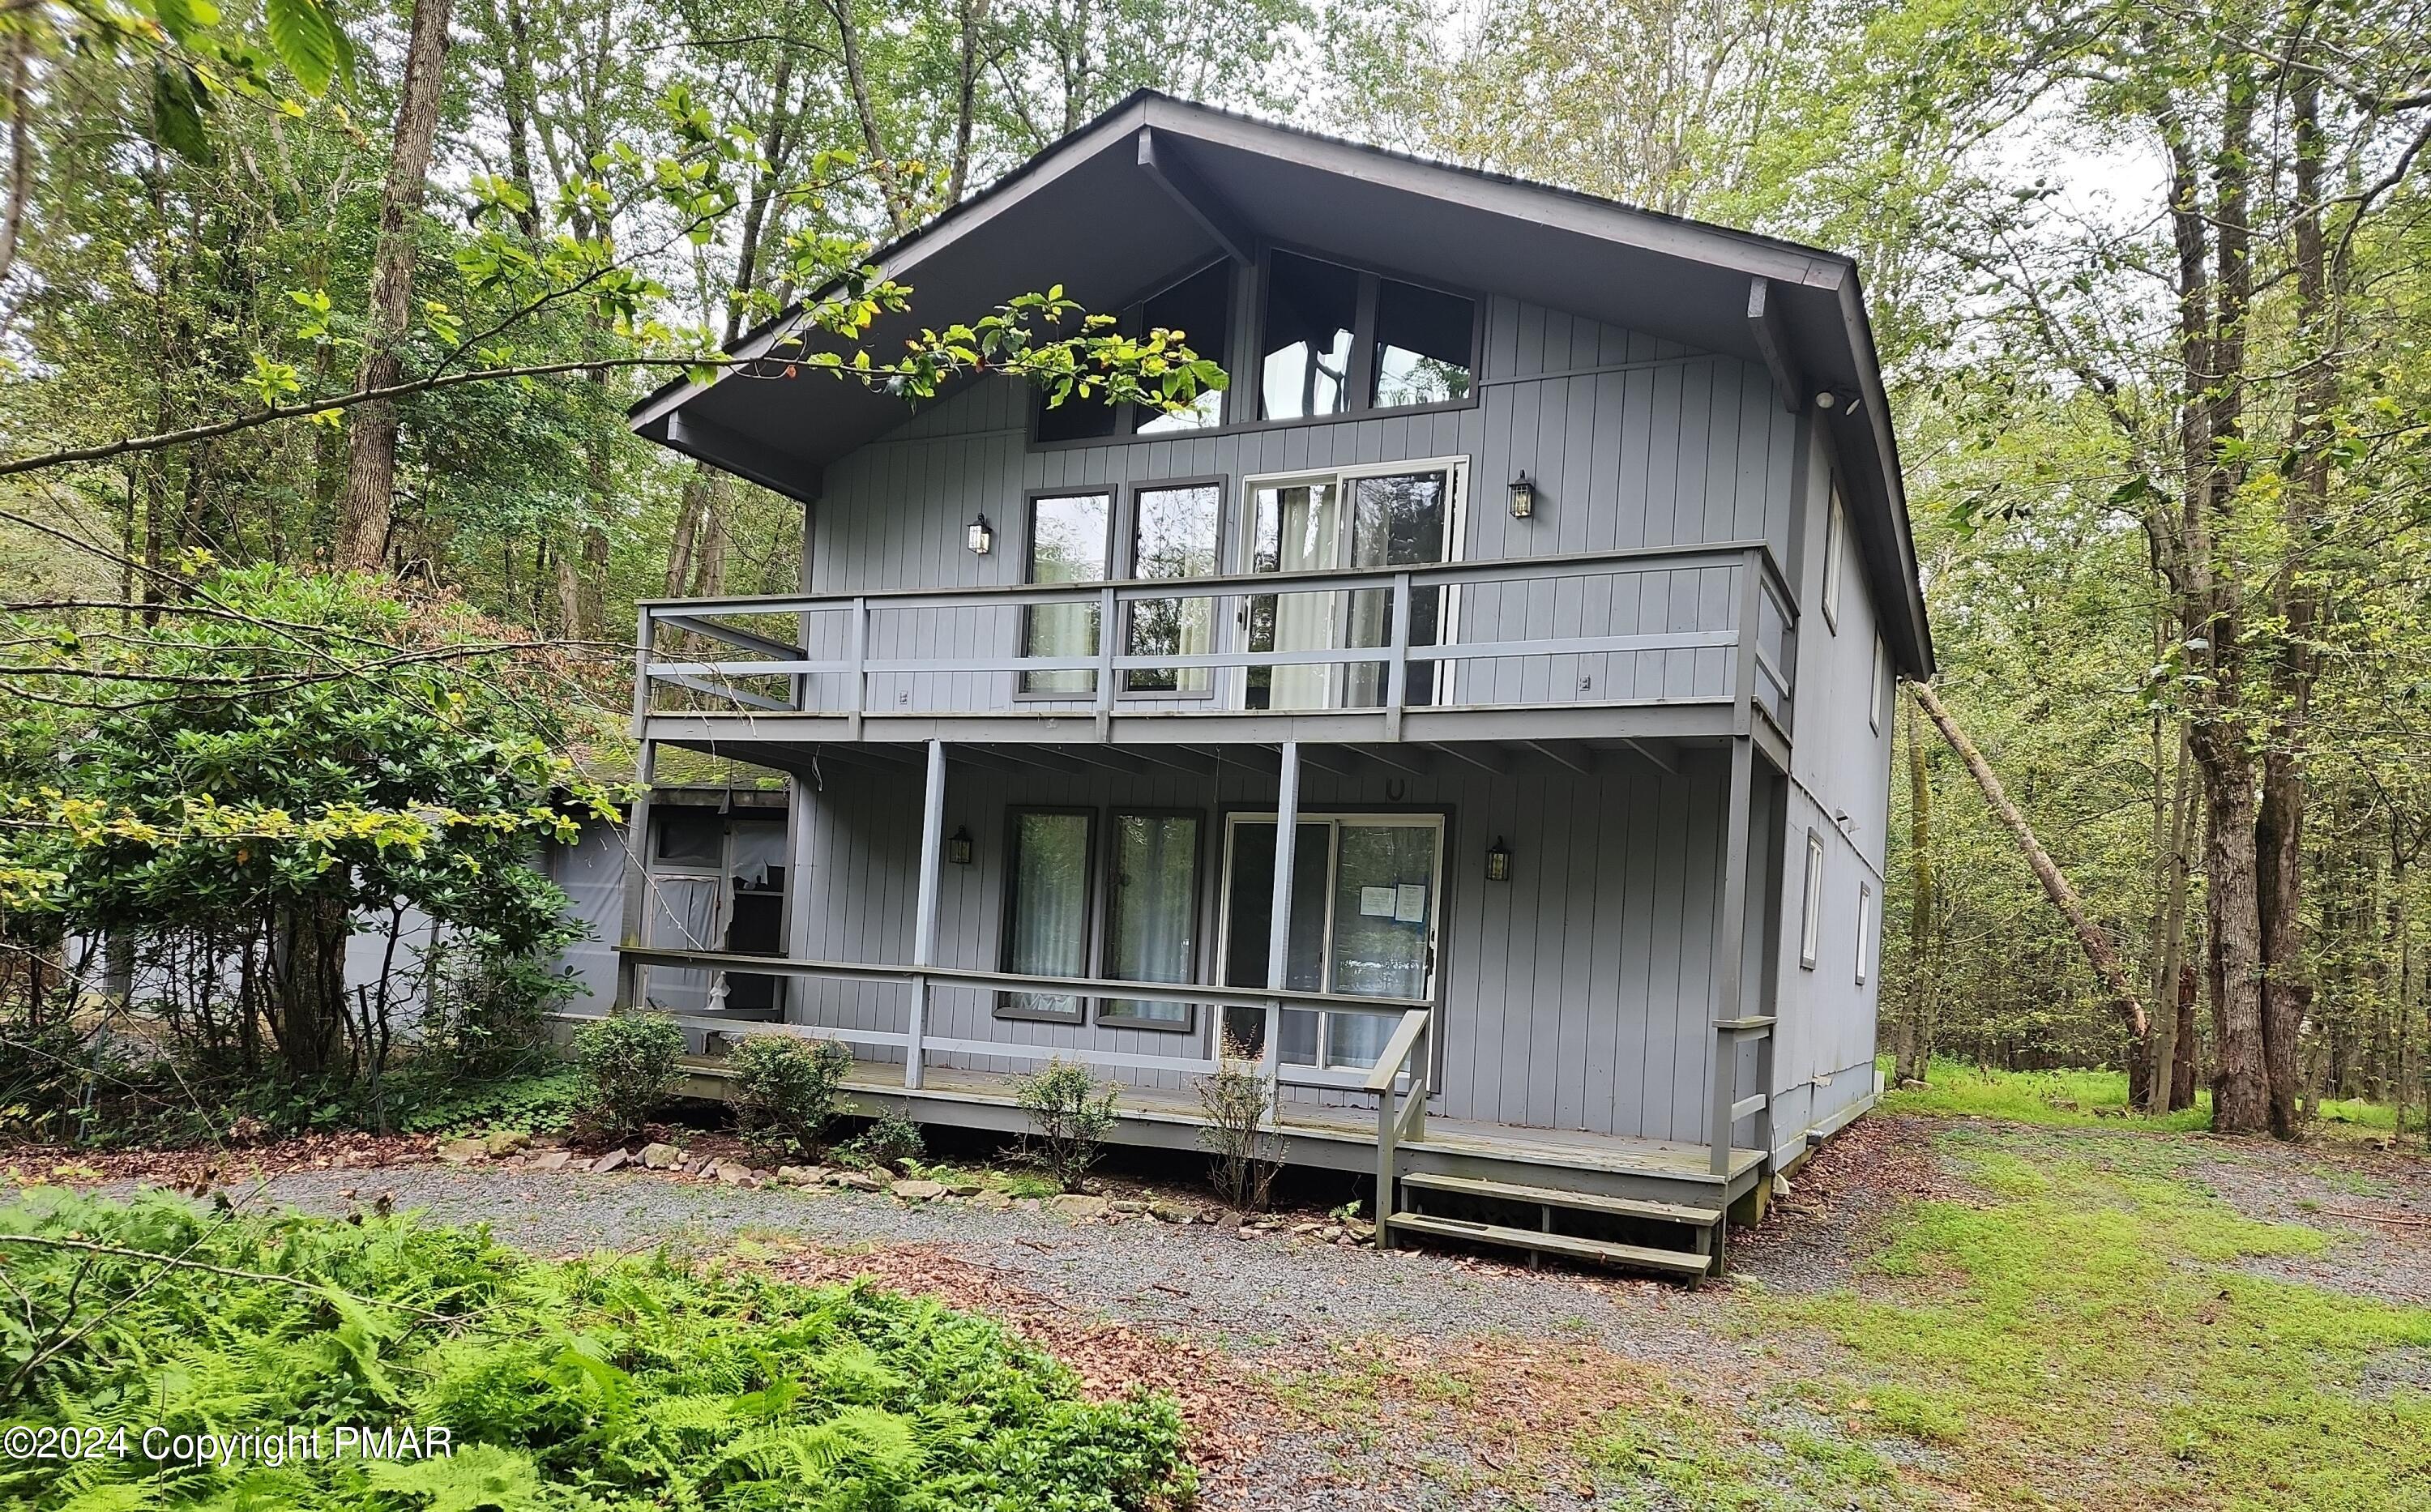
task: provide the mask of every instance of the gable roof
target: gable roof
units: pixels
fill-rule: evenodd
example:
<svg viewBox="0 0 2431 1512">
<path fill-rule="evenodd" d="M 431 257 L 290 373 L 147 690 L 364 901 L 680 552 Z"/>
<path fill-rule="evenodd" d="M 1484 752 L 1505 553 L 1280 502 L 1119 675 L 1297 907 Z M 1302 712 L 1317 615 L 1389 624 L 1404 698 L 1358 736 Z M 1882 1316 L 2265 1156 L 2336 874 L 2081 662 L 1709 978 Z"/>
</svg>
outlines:
<svg viewBox="0 0 2431 1512">
<path fill-rule="evenodd" d="M 1129 96 L 953 210 L 871 255 L 887 276 L 914 288 L 913 311 L 879 320 L 865 344 L 879 352 L 921 328 L 977 316 L 1016 294 L 1059 284 L 1085 309 L 1115 309 L 1140 296 L 1153 281 L 1265 239 L 1510 296 L 1768 366 L 1802 402 L 1825 390 L 1858 400 L 1811 412 L 1834 442 L 1847 507 L 1893 658 L 1912 676 L 1930 675 L 1933 656 L 1884 388 L 1855 263 L 1846 256 L 1486 172 L 1445 164 L 1141 91 Z M 706 385 L 678 379 L 633 406 L 629 419 L 637 433 L 798 498 L 815 497 L 820 469 L 903 422 L 903 401 L 854 382 L 757 380 L 746 367 Z M 742 337 L 729 351 L 758 357 L 791 328 L 782 315 Z"/>
</svg>

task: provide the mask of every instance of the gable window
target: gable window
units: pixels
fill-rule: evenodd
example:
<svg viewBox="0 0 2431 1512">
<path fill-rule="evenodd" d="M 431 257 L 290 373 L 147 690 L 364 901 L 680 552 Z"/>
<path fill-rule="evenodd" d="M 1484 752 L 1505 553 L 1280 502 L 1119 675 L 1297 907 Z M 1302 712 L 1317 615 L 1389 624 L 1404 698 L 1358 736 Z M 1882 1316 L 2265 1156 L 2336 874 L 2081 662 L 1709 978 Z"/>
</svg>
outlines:
<svg viewBox="0 0 2431 1512">
<path fill-rule="evenodd" d="M 1466 398 L 1470 392 L 1474 307 L 1469 299 L 1390 279 L 1379 279 L 1376 303 L 1376 358 L 1371 403 L 1380 408 L 1448 402 Z"/>
<path fill-rule="evenodd" d="M 1854 983 L 1859 985 L 1865 984 L 1868 977 L 1868 957 L 1871 920 L 1872 895 L 1869 884 L 1861 882 L 1859 886 L 1857 915 L 1857 934 L 1855 948 Z"/>
<path fill-rule="evenodd" d="M 1008 880 L 1003 950 L 1005 971 L 1042 978 L 1084 976 L 1088 961 L 1095 815 L 1089 810 L 1017 809 L 1009 817 Z M 1081 999 L 1076 994 L 1005 992 L 998 997 L 998 1016 L 1078 1023 L 1081 1016 Z"/>
<path fill-rule="evenodd" d="M 1037 496 L 1031 500 L 1027 543 L 1026 581 L 1036 584 L 1103 581 L 1106 578 L 1112 499 L 1108 493 Z M 1023 654 L 1028 657 L 1087 658 L 1097 655 L 1098 607 L 1094 601 L 1029 606 L 1024 612 Z M 1095 694 L 1096 672 L 1083 668 L 1028 671 L 1021 673 L 1023 693 L 1082 696 Z"/>
<path fill-rule="evenodd" d="M 1359 276 L 1350 269 L 1281 251 L 1271 254 L 1266 282 L 1261 367 L 1261 419 L 1296 419 L 1348 412 L 1351 391 L 1350 365 L 1359 295 Z"/>
<path fill-rule="evenodd" d="M 1871 729 L 1876 733 L 1880 732 L 1886 704 L 1889 680 L 1887 654 L 1881 641 L 1877 637 L 1873 661 L 1869 714 Z"/>
<path fill-rule="evenodd" d="M 1232 304 L 1232 265 L 1220 260 L 1144 301 L 1139 327 L 1143 332 L 1162 328 L 1180 332 L 1184 343 L 1201 357 L 1224 363 Z M 1208 428 L 1221 423 L 1223 390 L 1203 390 L 1184 411 L 1164 412 L 1149 406 L 1134 406 L 1134 430 L 1143 434 Z"/>
<path fill-rule="evenodd" d="M 1223 390 L 1203 391 L 1183 410 L 1168 412 L 1149 405 L 1115 403 L 1099 393 L 1088 396 L 1067 395 L 1061 404 L 1051 404 L 1043 390 L 1033 396 L 1033 436 L 1039 443 L 1064 443 L 1115 439 L 1130 433 L 1150 434 L 1192 430 L 1219 425 L 1223 417 Z M 1136 336 L 1157 328 L 1177 331 L 1195 353 L 1230 369 L 1229 343 L 1234 270 L 1230 260 L 1220 260 L 1189 275 L 1120 311 L 1115 329 Z"/>
<path fill-rule="evenodd" d="M 1115 810 L 1111 815 L 1104 976 L 1124 981 L 1170 983 L 1191 983 L 1197 966 L 1201 819 L 1197 812 Z M 1099 1007 L 1099 1020 L 1182 1031 L 1192 1027 L 1189 1004 L 1110 998 Z"/>
<path fill-rule="evenodd" d="M 1129 578 L 1182 580 L 1213 576 L 1217 568 L 1224 485 L 1211 481 L 1138 488 L 1131 498 Z M 1137 600 L 1127 606 L 1126 655 L 1197 656 L 1212 652 L 1215 599 L 1202 596 Z M 1205 667 L 1155 667 L 1130 669 L 1121 684 L 1126 692 L 1205 694 L 1213 689 L 1213 669 Z"/>
<path fill-rule="evenodd" d="M 1842 570 L 1843 509 L 1840 496 L 1836 484 L 1831 494 L 1823 541 L 1821 600 L 1821 610 L 1828 628 L 1836 633 L 1840 598 L 1840 580 Z"/>
<path fill-rule="evenodd" d="M 1474 385 L 1475 302 L 1460 295 L 1355 270 L 1280 249 L 1269 254 L 1263 311 L 1258 419 L 1287 420 L 1466 400 Z"/>
<path fill-rule="evenodd" d="M 1810 829 L 1808 835 L 1802 907 L 1800 963 L 1802 969 L 1816 969 L 1819 956 L 1824 854 L 1823 843 L 1819 832 Z"/>
</svg>

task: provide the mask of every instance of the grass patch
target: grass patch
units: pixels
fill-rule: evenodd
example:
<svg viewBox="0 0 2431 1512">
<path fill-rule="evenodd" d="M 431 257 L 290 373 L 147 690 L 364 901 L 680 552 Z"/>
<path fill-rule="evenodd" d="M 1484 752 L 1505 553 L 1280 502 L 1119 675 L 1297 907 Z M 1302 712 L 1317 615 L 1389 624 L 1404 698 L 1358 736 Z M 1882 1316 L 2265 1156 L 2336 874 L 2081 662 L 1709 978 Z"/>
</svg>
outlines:
<svg viewBox="0 0 2431 1512">
<path fill-rule="evenodd" d="M 2172 1132 L 2201 1131 L 2209 1128 L 2208 1096 L 2200 1093 L 2198 1107 L 2159 1117 L 2130 1112 L 2127 1107 L 2128 1081 L 2124 1071 L 2097 1070 L 2003 1071 L 1938 1058 L 1931 1063 L 1925 1087 L 1896 1087 L 1886 1092 L 1880 1105 L 1885 1111 L 1953 1117 L 1978 1117 L 2058 1127 L 2098 1126 Z M 1879 1065 L 1886 1080 L 1891 1073 L 1891 1061 L 1886 1056 Z"/>
<path fill-rule="evenodd" d="M 1070 1370 L 984 1319 L 865 1285 L 805 1287 L 657 1258 L 544 1263 L 500 1247 L 480 1232 L 420 1227 L 405 1219 L 227 1218 L 160 1200 L 129 1205 L 67 1198 L 0 1210 L 0 1234 L 92 1241 L 224 1268 L 220 1274 L 59 1247 L 0 1242 L 12 1303 L 0 1313 L 0 1421 L 126 1433 L 127 1457 L 0 1461 L 0 1504 L 20 1508 L 243 1507 L 400 1512 L 440 1508 L 731 1509 L 1121 1512 L 1184 1502 L 1193 1490 L 1178 1409 L 1163 1397 L 1091 1404 Z M 288 1459 L 161 1466 L 142 1454 L 140 1435 L 156 1423 L 173 1434 L 324 1428 L 367 1423 L 448 1426 L 457 1453 L 440 1460 Z M 69 1336 L 60 1318 L 90 1330 L 28 1370 L 25 1362 Z"/>
<path fill-rule="evenodd" d="M 2373 1353 L 2431 1344 L 2431 1310 L 2385 1304 L 2252 1275 L 2240 1261 L 2321 1252 L 2332 1239 L 2308 1228 L 2252 1221 L 2180 1182 L 2099 1167 L 2077 1157 L 1953 1143 L 1989 1201 L 1920 1203 L 1893 1226 L 1874 1264 L 1883 1295 L 1760 1298 L 1744 1324 L 1770 1335 L 1785 1327 L 1819 1329 L 1894 1386 L 1871 1387 L 1860 1410 L 1882 1430 L 1948 1447 L 1977 1487 L 2043 1481 L 2038 1467 L 2108 1479 L 2098 1499 L 2112 1506 L 2322 1507 L 2364 1512 L 2431 1506 L 2431 1397 L 2416 1390 L 2370 1395 L 2356 1390 Z"/>
</svg>

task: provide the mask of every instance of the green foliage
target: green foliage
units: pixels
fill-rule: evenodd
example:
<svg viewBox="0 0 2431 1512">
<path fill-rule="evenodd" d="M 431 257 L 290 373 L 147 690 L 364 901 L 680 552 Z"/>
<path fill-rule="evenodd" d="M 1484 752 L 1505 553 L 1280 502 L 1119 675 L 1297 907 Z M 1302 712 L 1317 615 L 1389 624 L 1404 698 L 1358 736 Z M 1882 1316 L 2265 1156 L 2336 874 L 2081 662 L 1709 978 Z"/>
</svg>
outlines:
<svg viewBox="0 0 2431 1512">
<path fill-rule="evenodd" d="M 1979 1117 L 2061 1127 L 2109 1126 L 2185 1132 L 2208 1128 L 2208 1110 L 2203 1105 L 2157 1118 L 2127 1110 L 2128 1080 L 2123 1070 L 2004 1071 L 1937 1057 L 1931 1064 L 1924 1086 L 1887 1089 L 1880 1105 L 1886 1111 L 1956 1117 Z M 1886 1078 L 1891 1073 L 1887 1057 L 1878 1063 Z"/>
<path fill-rule="evenodd" d="M 423 964 L 426 993 L 419 1029 L 422 1053 L 441 1059 L 451 1073 L 471 1079 L 497 1078 L 551 1055 L 542 1033 L 545 1016 L 562 1007 L 579 987 L 572 971 L 557 963 L 560 950 L 581 937 L 581 927 L 562 920 L 554 948 L 547 941 L 513 948 L 492 932 L 479 930 L 444 942 L 427 954 Z"/>
<path fill-rule="evenodd" d="M 1054 1059 L 1039 1071 L 1020 1079 L 1015 1087 L 1015 1100 L 1033 1125 L 1025 1140 L 1025 1152 L 1066 1192 L 1081 1191 L 1086 1173 L 1099 1156 L 1102 1138 L 1115 1121 L 1116 1089 L 1099 1084 L 1084 1067 Z"/>
<path fill-rule="evenodd" d="M 919 1158 L 925 1151 L 925 1141 L 919 1126 L 910 1118 L 906 1110 L 885 1109 L 866 1128 L 835 1151 L 846 1164 L 870 1168 L 899 1168 Z"/>
<path fill-rule="evenodd" d="M 670 1017 L 658 1014 L 618 1013 L 581 1026 L 574 1040 L 578 1063 L 591 1089 L 581 1117 L 588 1132 L 610 1141 L 623 1141 L 639 1134 L 647 1118 L 673 1092 L 682 1077 L 679 1060 L 688 1047 L 684 1031 Z"/>
<path fill-rule="evenodd" d="M 2230 1507 L 2415 1507 L 2431 1488 L 2431 1397 L 2415 1390 L 2363 1389 L 2362 1375 L 2377 1352 L 2431 1348 L 2431 1310 L 2364 1300 L 2257 1275 L 2255 1262 L 2316 1254 L 2334 1241 L 2314 1230 L 2246 1219 L 2177 1173 L 2171 1145 L 2126 1139 L 2055 1153 L 2045 1134 L 1993 1141 L 1952 1136 L 1948 1143 L 1987 1200 L 1918 1202 L 1890 1226 L 1865 1288 L 1766 1299 L 1742 1325 L 1751 1330 L 1818 1329 L 1868 1370 L 1893 1374 L 1902 1385 L 1891 1394 L 1853 1383 L 1847 1392 L 1889 1433 L 1940 1444 L 1988 1483 L 2028 1477 L 2032 1461 L 2112 1466 L 2167 1504 L 2213 1504 L 2210 1488 L 2226 1488 Z"/>
<path fill-rule="evenodd" d="M 835 1040 L 806 1040 L 780 1034 L 754 1034 L 745 1037 L 727 1053 L 735 1107 L 745 1140 L 756 1156 L 768 1163 L 812 1157 L 823 1150 L 826 1129 L 834 1116 L 840 1085 L 854 1066 L 850 1048 Z"/>
<path fill-rule="evenodd" d="M 466 1084 L 450 1076 L 428 1083 L 409 1072 L 396 1090 L 399 1110 L 395 1123 L 402 1133 L 449 1134 L 485 1128 L 520 1130 L 537 1134 L 567 1133 L 592 1102 L 596 1089 L 587 1070 L 570 1066 L 550 1070 Z"/>
<path fill-rule="evenodd" d="M 0 1232 L 81 1238 L 249 1273 L 258 1280 L 21 1244 L 0 1244 L 0 1266 L 27 1306 L 0 1310 L 0 1364 L 10 1421 L 128 1433 L 158 1423 L 178 1433 L 405 1422 L 449 1426 L 458 1451 L 451 1459 L 214 1464 L 166 1476 L 139 1453 L 67 1464 L 17 1458 L 0 1465 L 0 1499 L 32 1512 L 106 1505 L 274 1505 L 307 1512 L 393 1512 L 403 1507 L 806 1508 L 818 1512 L 1126 1512 L 1187 1500 L 1193 1486 L 1175 1404 L 1158 1397 L 1091 1405 L 1072 1372 L 985 1319 L 863 1285 L 811 1288 L 656 1260 L 531 1261 L 468 1231 L 423 1228 L 405 1218 L 212 1218 L 164 1201 L 128 1206 L 62 1198 L 0 1212 Z M 60 1349 L 62 1317 L 92 1330 Z"/>
</svg>

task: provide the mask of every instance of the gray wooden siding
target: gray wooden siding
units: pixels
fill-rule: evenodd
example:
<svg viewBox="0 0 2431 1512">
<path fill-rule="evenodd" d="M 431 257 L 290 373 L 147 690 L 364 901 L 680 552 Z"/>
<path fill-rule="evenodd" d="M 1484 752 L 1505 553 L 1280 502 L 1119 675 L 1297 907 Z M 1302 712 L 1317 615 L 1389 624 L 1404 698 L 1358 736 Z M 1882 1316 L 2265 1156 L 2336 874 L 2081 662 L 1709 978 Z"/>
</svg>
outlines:
<svg viewBox="0 0 2431 1512">
<path fill-rule="evenodd" d="M 900 428 L 830 467 L 805 536 L 805 591 L 834 593 L 1018 583 L 1024 572 L 1027 498 L 1033 493 L 1217 477 L 1228 483 L 1223 565 L 1235 569 L 1245 477 L 1449 457 L 1469 462 L 1468 503 L 1457 555 L 1477 561 L 1764 538 L 1786 560 L 1798 429 L 1760 368 L 1508 299 L 1489 300 L 1477 405 L 1461 410 L 1037 449 L 1028 446 L 1029 390 L 1010 380 L 981 384 L 909 417 Z M 1460 595 L 1455 638 L 1469 641 L 1732 629 L 1735 574 L 1723 568 L 1574 576 L 1546 584 L 1472 586 Z M 1729 654 L 1707 648 L 1483 661 L 1461 669 L 1460 701 L 1651 701 L 1729 697 Z M 1007 654 L 1019 641 L 1019 610 L 977 608 L 878 613 L 869 651 L 880 658 Z M 874 676 L 870 696 L 880 707 L 975 713 L 1014 704 L 1013 674 L 905 674 Z M 810 615 L 803 630 L 815 658 L 845 654 L 848 625 L 839 613 Z M 1523 468 L 1539 483 L 1535 517 L 1514 521 L 1506 509 L 1506 484 Z M 983 559 L 964 549 L 964 527 L 981 512 L 998 528 L 998 549 Z M 817 678 L 809 691 L 810 707 L 838 707 L 847 696 L 840 678 Z"/>
<path fill-rule="evenodd" d="M 1868 715 L 1874 686 L 1878 614 L 1851 543 L 1844 541 L 1836 629 L 1821 614 L 1823 557 L 1820 541 L 1828 518 L 1831 457 L 1819 436 L 1809 448 L 1809 476 L 1800 493 L 1801 541 L 1793 578 L 1802 605 L 1797 675 L 1799 723 L 1778 861 L 1785 878 L 1780 911 L 1774 1132 L 1786 1156 L 1803 1131 L 1871 1092 L 1881 964 L 1892 720 L 1897 711 L 1886 681 L 1878 731 Z M 1799 966 L 1807 833 L 1812 830 L 1826 842 L 1819 964 L 1811 971 Z M 1861 940 L 1857 914 L 1860 884 L 1871 891 L 1870 916 Z M 1855 982 L 1856 955 L 1867 950 L 1867 981 Z"/>
<path fill-rule="evenodd" d="M 1627 759 L 1587 777 L 1549 765 L 1502 778 L 1453 764 L 1429 777 L 1303 770 L 1303 810 L 1449 809 L 1437 977 L 1442 1004 L 1437 1110 L 1516 1125 L 1699 1140 L 1711 1037 L 1718 822 L 1725 773 L 1711 753 L 1692 752 L 1678 778 Z M 1274 776 L 1233 765 L 1206 777 L 1179 772 L 1018 775 L 958 760 L 948 766 L 946 831 L 966 826 L 977 843 L 974 865 L 945 867 L 940 900 L 940 964 L 985 969 L 999 966 L 1006 812 L 1014 803 L 1195 808 L 1207 815 L 1199 980 L 1214 980 L 1221 813 L 1273 803 Z M 800 901 L 794 953 L 804 958 L 898 963 L 909 961 L 920 798 L 918 778 L 830 763 L 806 788 L 795 863 Z M 998 1019 L 986 992 L 939 990 L 929 1030 L 936 1036 L 1156 1054 L 1201 1053 L 1210 1028 L 1203 1009 L 1190 1035 L 1117 1026 L 1045 1024 Z M 900 1031 L 910 1005 L 903 988 L 828 982 L 796 987 L 788 1016 L 831 1026 Z M 1499 835 L 1515 853 L 1512 882 L 1484 882 L 1482 855 Z M 1034 1063 L 947 1056 L 945 1063 L 1018 1071 Z M 1131 1072 L 1127 1081 L 1178 1085 L 1172 1073 Z"/>
</svg>

